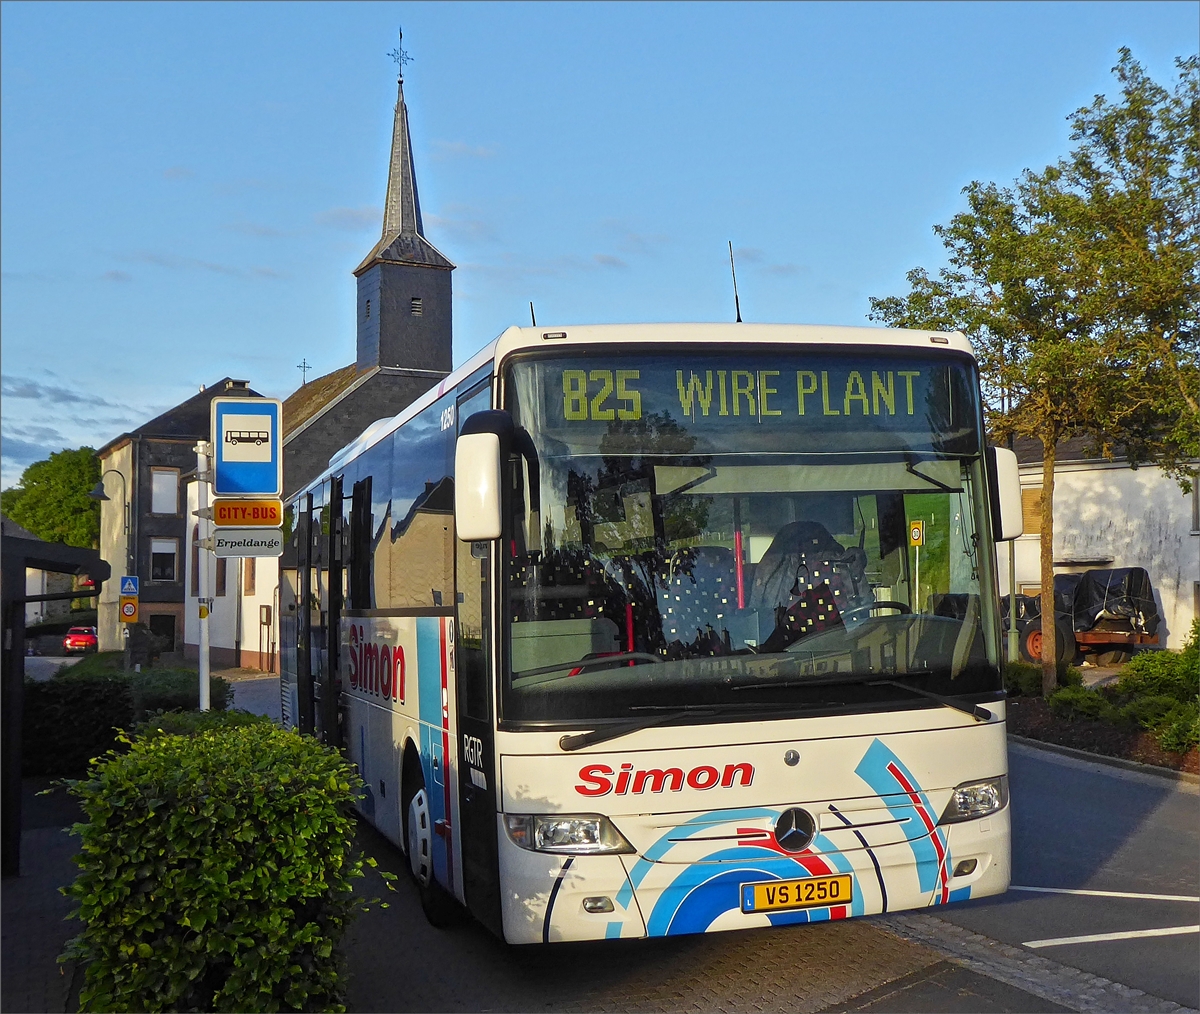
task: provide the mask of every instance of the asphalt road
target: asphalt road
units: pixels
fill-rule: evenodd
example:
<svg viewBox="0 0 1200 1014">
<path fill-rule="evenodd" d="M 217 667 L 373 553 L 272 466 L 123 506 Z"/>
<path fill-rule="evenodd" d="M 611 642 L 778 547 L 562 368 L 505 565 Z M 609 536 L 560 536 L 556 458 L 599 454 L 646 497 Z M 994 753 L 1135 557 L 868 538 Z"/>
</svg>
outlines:
<svg viewBox="0 0 1200 1014">
<path fill-rule="evenodd" d="M 1013 810 L 1013 886 L 1111 893 L 1106 895 L 1044 893 L 1012 890 L 1005 896 L 941 909 L 937 917 L 1004 943 L 1024 946 L 1027 942 L 1178 927 L 1196 927 L 1200 922 L 1200 878 L 1200 796 L 1197 786 L 1074 759 L 1010 743 L 1011 794 Z M 1054 961 L 1088 971 L 1191 1008 L 1200 1008 L 1200 935 L 1195 930 L 1177 935 L 1059 944 L 1030 949 Z M 1191 902 L 1116 897 L 1112 893 L 1186 897 Z"/>
</svg>

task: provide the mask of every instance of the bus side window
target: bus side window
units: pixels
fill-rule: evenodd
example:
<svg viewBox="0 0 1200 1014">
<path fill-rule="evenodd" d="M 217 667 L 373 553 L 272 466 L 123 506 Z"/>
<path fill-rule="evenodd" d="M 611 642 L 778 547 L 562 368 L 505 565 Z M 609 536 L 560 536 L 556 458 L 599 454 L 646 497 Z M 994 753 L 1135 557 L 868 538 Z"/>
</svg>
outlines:
<svg viewBox="0 0 1200 1014">
<path fill-rule="evenodd" d="M 352 495 L 350 533 L 350 552 L 349 569 L 350 607 L 354 609 L 372 609 L 371 595 L 372 585 L 372 555 L 371 476 L 354 483 Z"/>
</svg>

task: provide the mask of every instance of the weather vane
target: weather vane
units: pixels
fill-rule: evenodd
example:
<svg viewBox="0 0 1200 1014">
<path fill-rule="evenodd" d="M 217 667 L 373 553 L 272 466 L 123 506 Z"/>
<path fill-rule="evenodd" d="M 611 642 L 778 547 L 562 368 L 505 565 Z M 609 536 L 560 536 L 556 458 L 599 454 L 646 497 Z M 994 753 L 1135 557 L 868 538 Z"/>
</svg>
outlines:
<svg viewBox="0 0 1200 1014">
<path fill-rule="evenodd" d="M 400 76 L 402 79 L 404 66 L 413 61 L 411 57 L 403 48 L 402 43 L 403 35 L 401 27 L 399 34 L 400 45 L 388 54 L 398 66 Z"/>
</svg>

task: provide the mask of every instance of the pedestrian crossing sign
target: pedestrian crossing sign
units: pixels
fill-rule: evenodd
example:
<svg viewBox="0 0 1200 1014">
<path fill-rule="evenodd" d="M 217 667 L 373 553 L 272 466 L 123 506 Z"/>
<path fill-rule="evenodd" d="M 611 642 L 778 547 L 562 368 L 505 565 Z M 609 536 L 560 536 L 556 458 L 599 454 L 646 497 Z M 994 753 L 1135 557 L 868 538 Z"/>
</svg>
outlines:
<svg viewBox="0 0 1200 1014">
<path fill-rule="evenodd" d="M 121 576 L 120 587 L 120 596 L 139 596 L 139 580 L 138 576 L 127 576 Z"/>
</svg>

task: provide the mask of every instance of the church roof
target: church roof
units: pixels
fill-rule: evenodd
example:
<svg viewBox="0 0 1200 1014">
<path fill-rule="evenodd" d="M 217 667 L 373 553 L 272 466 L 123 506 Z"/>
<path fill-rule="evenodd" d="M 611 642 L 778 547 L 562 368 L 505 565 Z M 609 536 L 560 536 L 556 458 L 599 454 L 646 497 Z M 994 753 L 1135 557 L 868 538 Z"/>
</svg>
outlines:
<svg viewBox="0 0 1200 1014">
<path fill-rule="evenodd" d="M 285 441 L 302 425 L 320 413 L 335 399 L 346 391 L 358 377 L 356 366 L 352 363 L 303 385 L 291 394 L 283 403 L 283 425 Z"/>
<path fill-rule="evenodd" d="M 456 266 L 424 237 L 404 92 L 402 74 L 398 81 L 398 96 L 395 108 L 391 156 L 381 238 L 354 272 L 357 277 L 377 262 L 400 263 L 451 270 Z"/>
</svg>

